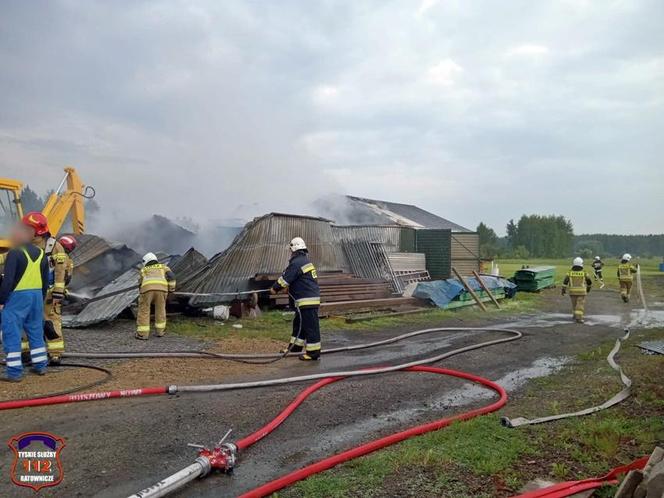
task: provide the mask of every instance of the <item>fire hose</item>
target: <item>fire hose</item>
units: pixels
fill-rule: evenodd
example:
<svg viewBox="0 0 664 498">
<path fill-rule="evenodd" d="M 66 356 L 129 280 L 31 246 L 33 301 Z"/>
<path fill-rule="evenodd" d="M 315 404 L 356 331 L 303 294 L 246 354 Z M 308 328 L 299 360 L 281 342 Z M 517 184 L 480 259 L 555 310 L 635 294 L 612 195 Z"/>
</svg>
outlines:
<svg viewBox="0 0 664 498">
<path fill-rule="evenodd" d="M 0 410 L 148 395 L 158 395 L 191 392 L 213 392 L 264 387 L 297 383 L 316 380 L 317 382 L 307 388 L 271 422 L 251 435 L 235 443 L 220 442 L 212 450 L 200 446 L 198 458 L 190 465 L 169 477 L 133 496 L 142 498 L 162 496 L 182 487 L 195 478 L 204 476 L 215 470 L 231 472 L 235 466 L 238 450 L 246 449 L 276 429 L 312 393 L 329 384 L 347 378 L 368 376 L 400 371 L 425 372 L 448 375 L 478 383 L 490 388 L 499 394 L 499 400 L 484 407 L 399 432 L 330 457 L 260 487 L 244 496 L 263 496 L 319 472 L 341 463 L 417 435 L 442 428 L 457 420 L 464 420 L 497 410 L 506 403 L 506 394 L 503 388 L 492 381 L 467 373 L 424 365 L 437 362 L 465 352 L 520 339 L 523 333 L 515 330 L 493 327 L 471 328 L 444 327 L 421 330 L 368 344 L 336 348 L 322 352 L 323 354 L 344 351 L 349 351 L 389 344 L 411 337 L 433 333 L 474 331 L 507 334 L 507 336 L 469 345 L 426 358 L 386 367 L 373 367 L 361 370 L 339 371 L 239 383 L 179 386 L 174 385 L 46 397 L 15 401 L 0 402 Z M 266 355 L 252 355 L 262 357 Z"/>
</svg>

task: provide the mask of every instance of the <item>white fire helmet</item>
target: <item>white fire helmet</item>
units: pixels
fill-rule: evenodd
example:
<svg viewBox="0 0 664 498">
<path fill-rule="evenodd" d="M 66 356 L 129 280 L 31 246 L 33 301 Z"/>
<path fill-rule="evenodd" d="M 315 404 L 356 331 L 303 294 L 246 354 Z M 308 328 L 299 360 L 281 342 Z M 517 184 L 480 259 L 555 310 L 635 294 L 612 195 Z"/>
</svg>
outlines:
<svg viewBox="0 0 664 498">
<path fill-rule="evenodd" d="M 595 259 L 596 260 L 600 260 L 601 259 L 600 256 L 595 256 L 594 260 Z"/>
<path fill-rule="evenodd" d="M 144 266 L 151 262 L 157 262 L 158 260 L 157 256 L 153 253 L 152 252 L 148 252 L 143 256 L 142 261 Z"/>
<path fill-rule="evenodd" d="M 584 263 L 582 258 L 580 257 L 575 257 L 573 261 L 573 266 L 583 266 Z"/>
<path fill-rule="evenodd" d="M 289 245 L 291 252 L 295 252 L 299 250 L 305 250 L 307 249 L 306 245 L 304 241 L 301 237 L 296 237 L 291 240 Z"/>
<path fill-rule="evenodd" d="M 623 260 L 627 261 L 631 261 L 632 257 L 629 253 L 625 253 L 622 257 Z"/>
</svg>

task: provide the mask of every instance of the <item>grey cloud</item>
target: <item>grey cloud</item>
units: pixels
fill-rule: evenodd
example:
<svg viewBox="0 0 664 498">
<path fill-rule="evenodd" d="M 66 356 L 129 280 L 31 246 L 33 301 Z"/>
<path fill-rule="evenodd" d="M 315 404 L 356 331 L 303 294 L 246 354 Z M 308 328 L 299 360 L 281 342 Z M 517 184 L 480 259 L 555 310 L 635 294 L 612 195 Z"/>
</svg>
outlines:
<svg viewBox="0 0 664 498">
<path fill-rule="evenodd" d="M 662 217 L 664 186 L 658 178 L 664 146 L 658 136 L 664 124 L 664 35 L 658 23 L 664 16 L 664 4 L 654 1 L 465 2 L 460 0 L 429 2 L 421 8 L 409 1 L 312 2 L 62 1 L 23 2 L 15 0 L 0 5 L 0 166 L 4 175 L 22 178 L 43 191 L 58 181 L 63 164 L 76 164 L 88 182 L 96 184 L 102 206 L 116 214 L 118 220 L 157 213 L 203 219 L 256 215 L 267 210 L 307 212 L 313 199 L 333 191 L 416 203 L 470 227 L 482 220 L 501 230 L 508 219 L 526 212 L 557 212 L 573 218 L 578 231 L 663 232 Z M 543 185 L 538 196 L 519 197 L 525 182 Z"/>
</svg>

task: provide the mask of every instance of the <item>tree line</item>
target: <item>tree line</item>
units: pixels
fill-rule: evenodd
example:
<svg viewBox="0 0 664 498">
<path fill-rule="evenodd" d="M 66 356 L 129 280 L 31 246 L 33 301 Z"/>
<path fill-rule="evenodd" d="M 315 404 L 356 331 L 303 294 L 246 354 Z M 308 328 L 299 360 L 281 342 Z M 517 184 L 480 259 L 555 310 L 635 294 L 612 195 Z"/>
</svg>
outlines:
<svg viewBox="0 0 664 498">
<path fill-rule="evenodd" d="M 506 237 L 499 237 L 494 230 L 481 222 L 477 228 L 480 246 L 480 257 L 488 259 L 499 257 L 521 259 L 530 258 L 563 258 L 579 255 L 585 258 L 590 258 L 596 255 L 603 257 L 617 257 L 626 252 L 643 257 L 664 256 L 664 234 L 654 235 L 630 235 L 596 234 L 574 235 L 572 222 L 563 216 L 553 215 L 523 215 L 518 221 L 510 220 L 506 226 Z"/>
</svg>

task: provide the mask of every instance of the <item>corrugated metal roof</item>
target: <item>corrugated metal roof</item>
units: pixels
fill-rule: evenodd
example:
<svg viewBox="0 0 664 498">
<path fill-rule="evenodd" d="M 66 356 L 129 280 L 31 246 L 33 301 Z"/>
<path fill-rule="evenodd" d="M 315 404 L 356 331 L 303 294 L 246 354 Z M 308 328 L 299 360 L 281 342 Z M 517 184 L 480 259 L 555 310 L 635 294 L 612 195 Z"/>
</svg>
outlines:
<svg viewBox="0 0 664 498">
<path fill-rule="evenodd" d="M 336 240 L 340 243 L 345 241 L 364 242 L 379 242 L 383 244 L 387 252 L 397 252 L 400 250 L 402 233 L 403 228 L 397 225 L 332 225 L 332 232 Z"/>
<path fill-rule="evenodd" d="M 76 235 L 77 245 L 76 249 L 72 253 L 72 259 L 75 266 L 82 265 L 108 251 L 114 249 L 121 249 L 128 246 L 117 242 L 113 242 L 93 234 L 82 234 L 80 235 Z"/>
<path fill-rule="evenodd" d="M 111 297 L 90 303 L 76 316 L 63 315 L 62 320 L 64 326 L 70 328 L 77 328 L 99 323 L 113 319 L 129 306 L 137 299 L 139 294 L 138 287 L 138 283 L 139 273 L 136 268 L 131 268 L 100 290 L 97 295 L 101 296 L 131 287 L 135 286 L 136 288 Z"/>
<path fill-rule="evenodd" d="M 320 272 L 341 270 L 345 261 L 342 249 L 333 235 L 330 221 L 322 218 L 276 213 L 271 213 L 254 219 L 247 224 L 227 249 L 211 259 L 206 268 L 196 275 L 189 287 L 193 286 L 193 291 L 199 293 L 232 292 L 250 290 L 250 281 L 256 274 L 263 273 L 269 274 L 280 273 L 286 266 L 290 256 L 289 241 L 296 236 L 302 237 L 306 242 L 313 262 Z M 219 298 L 195 297 L 190 300 L 190 305 L 203 306 L 219 302 Z"/>
<path fill-rule="evenodd" d="M 404 204 L 372 199 L 350 196 L 346 197 L 354 203 L 356 207 L 362 206 L 376 217 L 378 223 L 395 223 L 402 226 L 408 226 L 418 228 L 430 228 L 449 229 L 456 232 L 469 232 L 470 230 L 464 227 L 432 213 L 413 205 Z"/>
<path fill-rule="evenodd" d="M 75 268 L 72 280 L 68 287 L 71 292 L 78 293 L 82 292 L 88 293 L 97 291 L 116 278 L 141 259 L 139 254 L 123 244 L 110 241 L 98 236 L 90 234 L 77 235 L 78 247 L 71 253 Z"/>
</svg>

